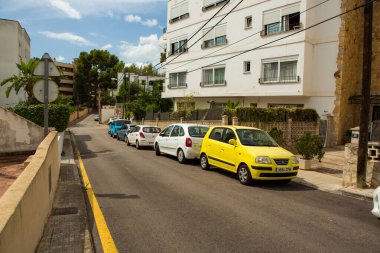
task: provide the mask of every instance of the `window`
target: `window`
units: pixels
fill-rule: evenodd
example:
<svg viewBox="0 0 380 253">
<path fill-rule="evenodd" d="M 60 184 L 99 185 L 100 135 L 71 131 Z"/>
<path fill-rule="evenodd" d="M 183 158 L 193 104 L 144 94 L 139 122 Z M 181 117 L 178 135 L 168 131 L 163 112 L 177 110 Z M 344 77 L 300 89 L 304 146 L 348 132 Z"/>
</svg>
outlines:
<svg viewBox="0 0 380 253">
<path fill-rule="evenodd" d="M 211 133 L 209 137 L 209 139 L 216 140 L 216 141 L 220 141 L 222 140 L 222 136 L 225 129 L 226 128 L 214 128 Z"/>
<path fill-rule="evenodd" d="M 201 86 L 208 85 L 225 85 L 225 67 L 214 67 L 216 68 L 204 69 L 202 72 L 203 74 Z"/>
<path fill-rule="evenodd" d="M 172 129 L 173 129 L 174 126 L 170 126 L 163 132 L 162 136 L 167 137 L 169 137 L 170 134 Z"/>
<path fill-rule="evenodd" d="M 209 129 L 209 127 L 199 126 L 190 126 L 192 127 L 188 127 L 188 131 L 190 136 L 193 137 L 203 138 Z"/>
<path fill-rule="evenodd" d="M 179 129 L 180 127 L 179 126 L 175 126 L 172 132 L 171 133 L 170 137 L 178 137 L 179 135 Z"/>
<path fill-rule="evenodd" d="M 261 35 L 264 36 L 278 33 L 301 28 L 300 17 L 300 4 L 294 4 L 296 5 L 287 6 L 279 9 L 268 11 L 263 13 L 263 30 Z"/>
<path fill-rule="evenodd" d="M 249 17 L 245 17 L 245 29 L 253 28 L 252 27 L 252 16 L 247 16 Z"/>
<path fill-rule="evenodd" d="M 187 51 L 187 39 L 184 39 L 171 43 L 171 49 L 170 53 L 171 55 L 185 52 Z"/>
<path fill-rule="evenodd" d="M 252 107 L 257 108 L 257 103 L 250 103 L 250 107 Z"/>
<path fill-rule="evenodd" d="M 249 73 L 251 70 L 251 66 L 250 61 L 245 61 L 244 64 L 244 73 Z"/>
<path fill-rule="evenodd" d="M 260 78 L 260 83 L 281 82 L 296 82 L 298 81 L 297 70 L 297 60 L 293 59 L 275 59 L 277 60 L 273 60 L 263 61 L 263 75 L 261 79 Z"/>
<path fill-rule="evenodd" d="M 188 1 L 184 1 L 180 3 L 173 6 L 172 7 L 170 13 L 170 18 L 169 23 L 171 23 L 176 22 L 189 16 L 188 5 Z"/>
<path fill-rule="evenodd" d="M 186 72 L 180 72 L 176 73 L 170 73 L 169 76 L 169 88 L 180 88 L 187 87 L 186 80 Z"/>
<path fill-rule="evenodd" d="M 227 27 L 226 24 L 224 24 L 222 25 L 217 26 L 213 29 L 211 28 L 207 28 L 203 30 L 203 36 L 204 34 L 202 48 L 208 48 L 227 44 L 226 31 Z"/>
<path fill-rule="evenodd" d="M 230 129 L 226 129 L 226 130 L 223 137 L 222 141 L 228 144 L 229 140 L 233 139 L 236 140 L 236 137 L 234 131 Z"/>
<path fill-rule="evenodd" d="M 204 0 L 203 2 L 203 6 L 202 10 L 205 11 L 213 8 L 217 6 L 219 6 L 223 4 L 225 4 L 229 2 L 229 0 Z"/>
</svg>

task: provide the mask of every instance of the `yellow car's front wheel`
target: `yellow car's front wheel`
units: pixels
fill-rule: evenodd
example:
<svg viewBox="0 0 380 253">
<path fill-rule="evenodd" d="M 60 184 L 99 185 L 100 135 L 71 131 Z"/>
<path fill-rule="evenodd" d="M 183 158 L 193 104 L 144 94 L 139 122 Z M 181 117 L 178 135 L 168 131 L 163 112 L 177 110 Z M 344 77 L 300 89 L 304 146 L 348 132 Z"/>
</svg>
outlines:
<svg viewBox="0 0 380 253">
<path fill-rule="evenodd" d="M 252 184 L 252 178 L 251 174 L 247 165 L 243 164 L 244 165 L 240 165 L 237 172 L 240 183 L 244 185 L 248 185 Z"/>
</svg>

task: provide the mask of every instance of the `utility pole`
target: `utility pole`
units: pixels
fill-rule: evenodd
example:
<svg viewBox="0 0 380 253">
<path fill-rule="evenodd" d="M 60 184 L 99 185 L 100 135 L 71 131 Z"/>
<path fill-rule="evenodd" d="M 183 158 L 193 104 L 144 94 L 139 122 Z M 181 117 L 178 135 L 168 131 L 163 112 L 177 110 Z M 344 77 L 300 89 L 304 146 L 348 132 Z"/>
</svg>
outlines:
<svg viewBox="0 0 380 253">
<path fill-rule="evenodd" d="M 126 108 L 126 95 L 127 91 L 126 84 L 127 84 L 126 79 L 126 73 L 124 69 L 123 81 L 124 87 L 124 97 L 123 112 L 123 118 L 125 118 Z"/>
<path fill-rule="evenodd" d="M 371 66 L 372 44 L 372 34 L 373 12 L 373 2 L 370 0 L 366 0 L 367 4 L 364 8 L 364 21 L 363 52 L 362 85 L 362 94 L 360 116 L 360 125 L 359 146 L 358 150 L 357 173 L 357 188 L 366 188 L 366 176 L 368 153 L 368 131 L 369 123 L 370 101 L 371 79 Z"/>
</svg>

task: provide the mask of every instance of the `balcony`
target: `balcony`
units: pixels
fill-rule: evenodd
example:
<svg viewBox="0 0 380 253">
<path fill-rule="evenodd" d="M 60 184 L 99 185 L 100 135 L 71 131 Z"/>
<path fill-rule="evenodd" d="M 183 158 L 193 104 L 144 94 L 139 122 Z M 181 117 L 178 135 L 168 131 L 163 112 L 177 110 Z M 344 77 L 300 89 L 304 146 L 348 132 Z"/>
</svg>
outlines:
<svg viewBox="0 0 380 253">
<path fill-rule="evenodd" d="M 204 82 L 200 82 L 200 87 L 216 87 L 227 86 L 227 81 L 225 80 L 221 83 L 216 83 Z"/>
<path fill-rule="evenodd" d="M 300 81 L 300 76 L 281 76 L 279 79 L 278 77 L 272 78 L 266 78 L 262 77 L 258 79 L 259 84 L 280 84 L 295 83 L 299 83 Z"/>
</svg>

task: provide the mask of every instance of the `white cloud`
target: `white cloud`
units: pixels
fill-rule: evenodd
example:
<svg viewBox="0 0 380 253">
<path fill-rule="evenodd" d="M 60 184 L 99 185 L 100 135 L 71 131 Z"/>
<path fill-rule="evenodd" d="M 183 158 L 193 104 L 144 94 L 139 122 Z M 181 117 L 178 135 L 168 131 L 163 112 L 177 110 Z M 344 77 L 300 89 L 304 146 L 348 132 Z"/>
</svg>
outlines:
<svg viewBox="0 0 380 253">
<path fill-rule="evenodd" d="M 69 18 L 77 19 L 81 19 L 81 15 L 80 12 L 73 8 L 70 4 L 70 3 L 63 0 L 49 0 L 50 4 L 54 7 L 60 10 L 66 14 Z"/>
<path fill-rule="evenodd" d="M 102 48 L 101 46 L 101 50 L 108 50 L 112 48 L 113 47 L 112 44 L 108 44 L 104 45 Z"/>
<path fill-rule="evenodd" d="M 120 49 L 120 54 L 124 59 L 127 64 L 134 63 L 144 64 L 151 63 L 155 64 L 159 61 L 160 57 L 160 53 L 162 52 L 162 48 L 160 46 L 160 41 L 157 34 L 153 34 L 146 37 L 143 36 L 139 38 L 139 44 L 134 44 L 124 41 L 121 42 Z"/>
<path fill-rule="evenodd" d="M 136 15 L 133 15 L 129 14 L 124 17 L 124 20 L 129 23 L 139 23 L 145 26 L 152 27 L 156 26 L 158 25 L 158 21 L 155 19 L 147 19 L 143 20 L 140 16 Z"/>
<path fill-rule="evenodd" d="M 57 61 L 61 62 L 65 60 L 65 57 L 61 56 L 57 56 L 59 57 L 56 57 L 56 61 Z"/>
<path fill-rule="evenodd" d="M 96 46 L 96 44 L 80 36 L 67 32 L 61 33 L 57 33 L 46 31 L 41 31 L 39 33 L 49 38 L 67 41 L 80 46 Z"/>
</svg>

